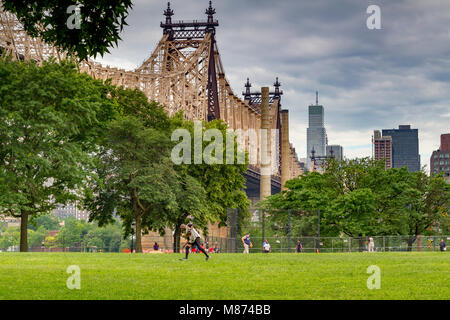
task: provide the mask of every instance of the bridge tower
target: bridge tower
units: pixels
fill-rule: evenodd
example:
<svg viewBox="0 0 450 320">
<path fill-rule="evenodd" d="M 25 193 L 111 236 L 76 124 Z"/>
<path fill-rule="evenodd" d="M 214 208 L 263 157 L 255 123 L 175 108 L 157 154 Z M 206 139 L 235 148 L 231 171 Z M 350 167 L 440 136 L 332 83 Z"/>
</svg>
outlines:
<svg viewBox="0 0 450 320">
<path fill-rule="evenodd" d="M 144 84 L 141 88 L 150 99 L 158 101 L 164 105 L 170 114 L 183 110 L 186 119 L 197 119 L 210 121 L 221 118 L 219 103 L 218 72 L 218 63 L 221 65 L 215 38 L 215 29 L 219 24 L 214 18 L 215 11 L 210 0 L 206 13 L 207 20 L 179 21 L 173 21 L 174 11 L 170 6 L 170 1 L 164 13 L 165 19 L 160 25 L 163 30 L 163 37 L 153 53 L 135 72 L 139 73 L 140 79 Z"/>
</svg>

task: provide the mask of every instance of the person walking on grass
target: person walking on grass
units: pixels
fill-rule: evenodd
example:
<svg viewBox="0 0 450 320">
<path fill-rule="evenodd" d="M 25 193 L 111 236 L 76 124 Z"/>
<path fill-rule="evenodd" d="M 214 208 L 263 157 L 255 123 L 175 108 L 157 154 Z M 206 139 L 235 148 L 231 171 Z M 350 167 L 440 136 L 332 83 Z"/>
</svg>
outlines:
<svg viewBox="0 0 450 320">
<path fill-rule="evenodd" d="M 189 248 L 195 245 L 199 251 L 200 251 L 205 254 L 206 258 L 206 261 L 208 261 L 210 257 L 203 247 L 201 245 L 200 240 L 200 236 L 199 232 L 195 229 L 193 224 L 191 221 L 187 226 L 183 225 L 182 224 L 181 228 L 186 230 L 185 235 L 185 239 L 186 237 L 187 241 L 184 246 L 185 248 L 185 258 L 179 260 L 187 260 L 188 258 L 189 252 Z"/>
<path fill-rule="evenodd" d="M 243 253 L 245 254 L 249 254 L 249 248 L 253 247 L 252 246 L 252 243 L 250 239 L 250 233 L 248 233 L 241 239 L 244 247 L 244 249 Z"/>
</svg>

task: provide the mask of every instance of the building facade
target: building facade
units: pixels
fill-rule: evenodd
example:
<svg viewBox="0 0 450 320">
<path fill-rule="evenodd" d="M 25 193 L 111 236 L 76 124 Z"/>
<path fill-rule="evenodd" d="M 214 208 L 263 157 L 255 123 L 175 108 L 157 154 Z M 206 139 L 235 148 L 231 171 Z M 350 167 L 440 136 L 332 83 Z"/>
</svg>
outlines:
<svg viewBox="0 0 450 320">
<path fill-rule="evenodd" d="M 73 217 L 77 219 L 78 220 L 83 220 L 88 221 L 89 217 L 89 212 L 86 210 L 80 210 L 77 206 L 76 204 L 71 204 L 69 205 L 58 205 L 58 207 L 57 208 L 53 210 L 53 214 L 57 216 L 59 219 L 63 219 L 69 217 Z"/>
<path fill-rule="evenodd" d="M 440 149 L 433 151 L 433 152 L 430 158 L 430 174 L 438 174 L 442 172 L 446 181 L 450 183 L 450 134 L 442 134 L 441 137 Z"/>
<path fill-rule="evenodd" d="M 373 138 L 373 152 L 374 152 L 373 156 L 376 161 L 384 160 L 386 169 L 392 168 L 392 136 L 382 136 L 380 130 L 375 130 Z"/>
<path fill-rule="evenodd" d="M 343 147 L 339 145 L 327 145 L 326 148 L 326 156 L 329 157 L 333 157 L 338 161 L 343 161 Z"/>
<path fill-rule="evenodd" d="M 411 129 L 411 125 L 400 125 L 398 129 L 382 129 L 382 137 L 391 136 L 392 154 L 392 168 L 396 168 L 407 167 L 409 171 L 420 171 L 420 159 L 419 150 L 418 129 Z"/>
<path fill-rule="evenodd" d="M 308 169 L 310 168 L 312 151 L 314 150 L 316 156 L 321 157 L 326 155 L 327 137 L 326 130 L 324 126 L 324 107 L 318 104 L 317 92 L 316 94 L 316 105 L 310 105 L 308 111 L 309 121 L 309 125 L 307 129 L 307 148 L 306 152 L 307 158 L 307 165 Z"/>
</svg>

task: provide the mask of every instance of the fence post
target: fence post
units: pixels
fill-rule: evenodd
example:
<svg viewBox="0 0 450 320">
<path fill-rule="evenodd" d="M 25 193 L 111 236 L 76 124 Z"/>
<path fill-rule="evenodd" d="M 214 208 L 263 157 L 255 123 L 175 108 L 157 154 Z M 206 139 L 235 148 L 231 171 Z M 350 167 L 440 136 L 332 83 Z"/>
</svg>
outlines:
<svg viewBox="0 0 450 320">
<path fill-rule="evenodd" d="M 265 237 L 265 213 L 263 208 L 262 211 L 262 241 L 260 242 L 264 241 Z"/>
<path fill-rule="evenodd" d="M 237 249 L 238 245 L 238 208 L 236 208 L 235 211 L 235 246 L 234 244 L 235 248 L 235 252 L 237 253 L 238 251 L 238 247 Z"/>
<path fill-rule="evenodd" d="M 318 209 L 318 239 L 317 248 L 320 252 L 320 209 Z"/>
<path fill-rule="evenodd" d="M 290 253 L 290 249 L 291 233 L 291 211 L 292 210 L 288 209 L 288 246 L 287 250 L 289 254 Z"/>
</svg>

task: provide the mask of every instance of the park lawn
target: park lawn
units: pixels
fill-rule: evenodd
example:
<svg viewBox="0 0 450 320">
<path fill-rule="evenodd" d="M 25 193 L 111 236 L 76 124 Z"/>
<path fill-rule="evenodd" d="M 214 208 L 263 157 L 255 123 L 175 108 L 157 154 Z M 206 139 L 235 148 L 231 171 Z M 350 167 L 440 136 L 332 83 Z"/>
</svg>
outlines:
<svg viewBox="0 0 450 320">
<path fill-rule="evenodd" d="M 295 299 L 450 299 L 450 254 L 438 252 L 433 253 L 405 252 L 401 253 L 382 253 L 260 254 L 215 254 L 207 263 L 201 254 L 191 254 L 188 261 L 178 261 L 182 254 L 62 253 L 0 253 L 0 299 L 159 299 L 217 300 L 224 299 L 274 299 L 278 300 Z M 81 290 L 69 290 L 65 284 L 70 275 L 65 271 L 69 265 L 79 265 L 81 272 Z M 366 283 L 369 276 L 366 272 L 370 265 L 377 265 L 381 271 L 381 289 L 368 290 Z"/>
</svg>

